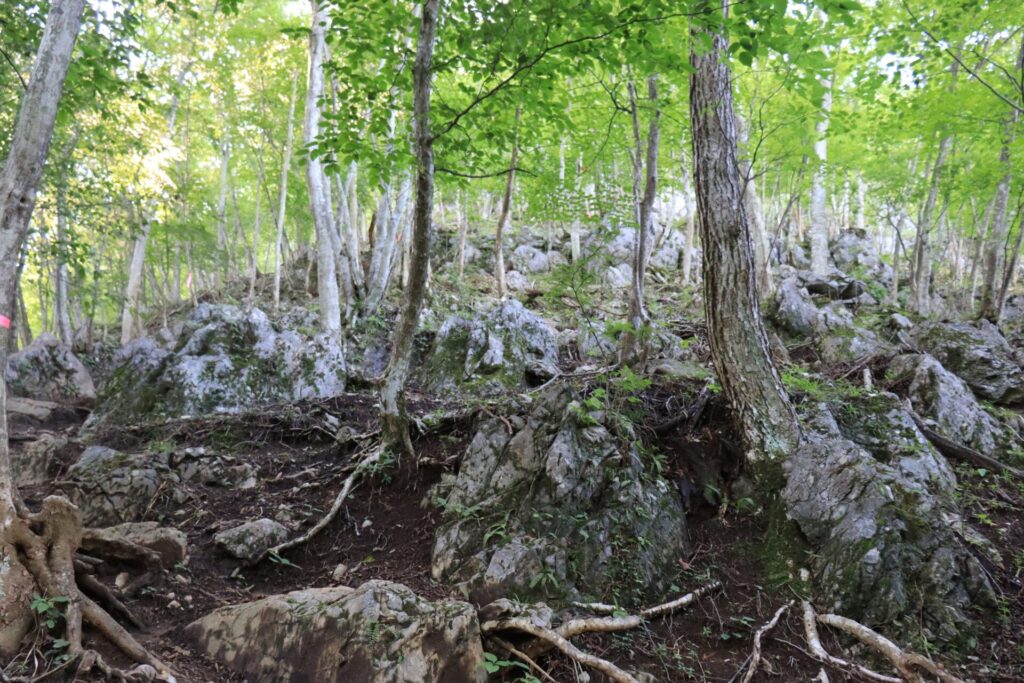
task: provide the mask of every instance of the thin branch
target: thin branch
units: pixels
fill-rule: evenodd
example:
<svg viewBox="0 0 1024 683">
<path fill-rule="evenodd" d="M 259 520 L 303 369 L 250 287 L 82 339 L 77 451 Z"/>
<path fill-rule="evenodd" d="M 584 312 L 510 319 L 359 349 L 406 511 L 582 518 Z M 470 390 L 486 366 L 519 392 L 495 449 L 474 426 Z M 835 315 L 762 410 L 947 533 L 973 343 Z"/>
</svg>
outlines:
<svg viewBox="0 0 1024 683">
<path fill-rule="evenodd" d="M 11 57 L 8 52 L 0 48 L 0 55 L 2 55 L 11 67 L 21 83 L 23 89 L 27 90 L 28 86 L 27 83 Z"/>
</svg>

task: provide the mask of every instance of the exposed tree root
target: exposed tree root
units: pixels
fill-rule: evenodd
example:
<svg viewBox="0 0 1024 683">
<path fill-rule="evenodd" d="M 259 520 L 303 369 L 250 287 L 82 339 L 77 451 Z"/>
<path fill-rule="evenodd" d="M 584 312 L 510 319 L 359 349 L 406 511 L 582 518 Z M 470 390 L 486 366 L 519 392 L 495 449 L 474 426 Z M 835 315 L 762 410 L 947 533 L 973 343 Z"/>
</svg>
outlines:
<svg viewBox="0 0 1024 683">
<path fill-rule="evenodd" d="M 528 618 L 514 618 L 504 620 L 485 622 L 481 627 L 485 634 L 508 631 L 519 631 L 533 636 L 547 643 L 578 663 L 596 670 L 604 674 L 617 683 L 638 683 L 638 679 L 606 660 L 589 654 L 578 649 L 573 644 L 553 630 L 536 625 Z"/>
<path fill-rule="evenodd" d="M 777 610 L 771 620 L 759 628 L 754 636 L 752 653 L 749 660 L 749 666 L 740 683 L 750 683 L 760 664 L 762 653 L 762 640 L 763 636 L 777 625 L 782 615 L 790 609 L 792 602 L 784 605 Z"/>
<path fill-rule="evenodd" d="M 39 513 L 15 515 L 4 530 L 4 540 L 14 546 L 23 565 L 33 577 L 43 596 L 68 598 L 64 612 L 65 638 L 68 642 L 67 653 L 86 671 L 96 668 L 109 678 L 135 682 L 160 678 L 173 681 L 169 668 L 145 648 L 108 613 L 78 588 L 74 555 L 82 541 L 83 531 L 79 509 L 62 496 L 49 496 L 44 500 Z M 144 668 L 136 668 L 129 672 L 120 672 L 106 665 L 98 655 L 84 648 L 82 642 L 83 621 L 93 626 L 112 643 Z"/>
<path fill-rule="evenodd" d="M 524 661 L 528 661 L 552 648 L 559 650 L 581 665 L 587 666 L 603 673 L 617 683 L 636 683 L 637 679 L 608 661 L 581 651 L 570 643 L 568 638 L 585 633 L 602 633 L 624 631 L 639 627 L 648 620 L 670 613 L 692 604 L 701 597 L 721 587 L 721 582 L 715 581 L 679 598 L 644 610 L 635 615 L 595 617 L 572 619 L 553 629 L 537 625 L 528 616 L 485 621 L 481 627 L 483 632 L 492 637 L 503 631 L 519 631 L 534 636 L 536 640 L 529 643 L 523 648 Z M 609 613 L 617 610 L 615 606 L 602 603 L 577 603 L 576 606 L 596 612 Z"/>
<path fill-rule="evenodd" d="M 906 652 L 887 638 L 858 622 L 842 616 L 831 614 L 817 615 L 818 622 L 843 631 L 883 655 L 896 669 L 904 679 L 910 683 L 924 683 L 924 678 L 915 670 L 920 669 L 934 676 L 944 683 L 965 683 L 962 679 L 947 672 L 939 665 L 918 654 Z"/>
<path fill-rule="evenodd" d="M 492 636 L 493 641 L 512 655 L 516 657 L 525 663 L 542 678 L 550 683 L 558 683 L 551 676 L 530 657 L 505 640 L 496 636 Z"/>
<path fill-rule="evenodd" d="M 821 642 L 816 623 L 816 614 L 809 601 L 803 601 L 802 606 L 805 637 L 811 653 L 814 658 L 821 662 L 847 671 L 851 671 L 869 679 L 886 683 L 902 683 L 901 679 L 881 674 L 862 666 L 831 655 L 824 648 Z"/>
<path fill-rule="evenodd" d="M 343 484 L 327 514 L 305 533 L 297 537 L 288 540 L 268 549 L 252 560 L 250 564 L 255 565 L 270 555 L 278 555 L 285 551 L 306 543 L 328 526 L 338 514 L 352 489 L 366 470 L 381 461 L 386 451 L 383 445 L 379 445 L 354 456 L 353 460 L 365 455 L 356 465 Z"/>
</svg>

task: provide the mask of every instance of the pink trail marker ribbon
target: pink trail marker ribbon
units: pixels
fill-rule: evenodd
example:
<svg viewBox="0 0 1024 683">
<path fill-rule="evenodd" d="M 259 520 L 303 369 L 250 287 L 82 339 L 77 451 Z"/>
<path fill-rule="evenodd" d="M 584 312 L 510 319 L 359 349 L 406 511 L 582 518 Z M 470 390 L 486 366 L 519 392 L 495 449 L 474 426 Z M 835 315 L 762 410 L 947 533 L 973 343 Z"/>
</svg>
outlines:
<svg viewBox="0 0 1024 683">
<path fill-rule="evenodd" d="M 0 327 L 6 329 L 10 329 L 12 323 L 11 319 L 1 314 L 0 315 Z"/>
</svg>

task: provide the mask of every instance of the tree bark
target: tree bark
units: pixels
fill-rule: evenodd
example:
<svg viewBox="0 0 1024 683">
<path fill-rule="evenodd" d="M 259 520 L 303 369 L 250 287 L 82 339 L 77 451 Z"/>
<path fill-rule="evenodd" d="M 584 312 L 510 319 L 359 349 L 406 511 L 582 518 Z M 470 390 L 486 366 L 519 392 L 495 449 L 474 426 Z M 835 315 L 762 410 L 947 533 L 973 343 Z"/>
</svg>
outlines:
<svg viewBox="0 0 1024 683">
<path fill-rule="evenodd" d="M 334 247 L 330 188 L 321 160 L 310 154 L 306 166 L 310 205 L 317 241 L 317 278 L 320 322 L 323 330 L 336 337 L 341 333 L 341 314 L 336 258 Z M 305 105 L 304 140 L 307 148 L 314 144 L 319 134 L 320 113 L 320 102 L 325 93 L 325 82 L 323 70 L 326 46 L 324 32 L 325 26 L 329 21 L 329 14 L 317 0 L 311 0 L 313 19 L 310 33 L 308 86 Z"/>
<path fill-rule="evenodd" d="M 748 466 L 759 483 L 772 493 L 781 483 L 781 461 L 799 444 L 800 434 L 796 416 L 769 353 L 768 340 L 760 313 L 754 275 L 750 230 L 739 169 L 730 71 L 722 59 L 729 47 L 721 26 L 692 29 L 690 59 L 693 69 L 690 86 L 690 113 L 693 136 L 695 180 L 704 253 L 703 264 L 705 304 L 711 350 L 717 376 L 743 438 Z M 712 50 L 700 55 L 693 47 L 703 31 L 709 34 Z"/>
<path fill-rule="evenodd" d="M 652 75 L 647 79 L 649 101 L 655 106 L 649 125 L 646 153 L 646 170 L 642 198 L 640 188 L 641 174 L 644 163 L 644 149 L 641 141 L 638 109 L 635 86 L 631 79 L 628 84 L 632 117 L 634 144 L 633 191 L 637 227 L 633 253 L 632 283 L 629 302 L 629 319 L 632 330 L 623 335 L 620 356 L 622 362 L 628 363 L 636 356 L 643 357 L 643 349 L 635 349 L 636 340 L 644 338 L 643 329 L 649 324 L 649 317 L 645 307 L 644 284 L 652 244 L 654 228 L 654 203 L 658 188 L 658 162 L 660 127 L 660 111 L 657 107 L 658 101 L 657 76 Z"/>
<path fill-rule="evenodd" d="M 810 244 L 811 250 L 811 270 L 815 273 L 821 275 L 827 274 L 829 267 L 828 223 L 826 186 L 827 136 L 832 103 L 831 80 L 826 79 L 823 84 L 825 88 L 822 103 L 822 111 L 816 127 L 817 138 L 814 144 L 816 163 L 812 179 Z"/>
<path fill-rule="evenodd" d="M 1001 149 L 999 160 L 1004 172 L 997 189 L 993 214 L 993 226 L 986 246 L 984 275 L 981 306 L 978 317 L 997 323 L 1001 315 L 1001 303 L 999 299 L 999 291 L 1004 268 L 1006 243 L 1009 229 L 1008 206 L 1012 172 L 1010 149 L 1015 139 L 1015 130 L 1020 118 L 1020 109 L 1014 109 L 1007 121 L 1004 144 Z M 1016 65 L 1018 74 L 1024 79 L 1024 37 L 1022 37 Z"/>
<path fill-rule="evenodd" d="M 273 306 L 275 311 L 279 310 L 282 262 L 282 246 L 286 213 L 288 180 L 290 168 L 294 137 L 294 119 L 296 104 L 299 73 L 297 69 L 293 75 L 285 147 L 283 151 L 281 173 L 279 185 L 274 258 L 274 273 Z"/>
<path fill-rule="evenodd" d="M 917 231 L 912 287 L 912 307 L 919 315 L 926 316 L 931 313 L 931 259 L 930 236 L 940 187 L 942 172 L 953 141 L 953 135 L 944 135 L 941 139 L 937 155 L 932 168 L 929 193 L 922 211 Z"/>
<path fill-rule="evenodd" d="M 504 239 L 505 231 L 510 227 L 512 195 L 514 190 L 516 165 L 518 157 L 519 137 L 519 129 L 521 114 L 521 107 L 516 107 L 513 137 L 513 143 L 502 206 L 496 230 L 495 243 L 495 273 L 498 298 L 503 300 L 506 296 L 506 282 L 504 252 Z"/>
<path fill-rule="evenodd" d="M 380 398 L 383 439 L 387 445 L 409 454 L 413 451 L 404 402 L 404 389 L 409 375 L 414 334 L 417 328 L 424 299 L 429 268 L 429 258 L 433 229 L 432 220 L 434 181 L 434 153 L 430 119 L 432 80 L 432 64 L 440 0 L 424 0 L 421 10 L 419 34 L 413 72 L 414 109 L 413 114 L 414 144 L 416 163 L 416 190 L 413 225 L 410 277 L 394 338 L 389 364 L 383 379 Z"/>
</svg>

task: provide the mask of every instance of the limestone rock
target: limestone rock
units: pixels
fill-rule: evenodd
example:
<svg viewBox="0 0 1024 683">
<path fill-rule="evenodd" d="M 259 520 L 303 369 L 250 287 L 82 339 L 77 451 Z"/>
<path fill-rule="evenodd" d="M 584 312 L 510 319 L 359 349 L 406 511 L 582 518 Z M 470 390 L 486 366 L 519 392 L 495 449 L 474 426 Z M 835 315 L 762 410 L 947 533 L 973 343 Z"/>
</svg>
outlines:
<svg viewBox="0 0 1024 683">
<path fill-rule="evenodd" d="M 933 357 L 927 354 L 905 354 L 894 359 L 890 365 L 888 375 L 908 381 L 906 393 L 915 411 L 923 418 L 934 422 L 936 430 L 947 438 L 993 456 L 997 448 L 1005 443 L 1006 436 L 1001 426 L 978 402 L 968 386 L 959 377 L 948 371 Z"/>
<path fill-rule="evenodd" d="M 75 483 L 72 499 L 81 509 L 84 525 L 101 527 L 141 519 L 149 508 L 165 480 L 176 484 L 178 478 L 172 474 L 166 455 L 152 454 L 129 455 L 103 446 L 89 446 L 82 454 L 78 461 L 68 469 L 68 478 Z"/>
<path fill-rule="evenodd" d="M 77 405 L 91 405 L 96 398 L 96 392 L 90 372 L 65 344 L 51 334 L 43 333 L 23 350 L 9 356 L 5 374 L 8 390 L 12 395 Z"/>
<path fill-rule="evenodd" d="M 479 383 L 491 389 L 528 384 L 529 379 L 544 380 L 557 374 L 557 333 L 546 321 L 525 308 L 521 302 L 511 299 L 500 303 L 470 320 L 457 316 L 445 320 L 438 333 L 426 369 L 429 379 L 438 387 Z"/>
<path fill-rule="evenodd" d="M 551 268 L 551 264 L 547 254 L 542 250 L 529 245 L 520 245 L 513 252 L 510 258 L 511 264 L 514 270 L 526 274 L 532 274 L 546 271 Z"/>
<path fill-rule="evenodd" d="M 11 462 L 16 486 L 27 486 L 40 484 L 46 482 L 49 478 L 49 469 L 60 451 L 68 446 L 69 442 L 66 437 L 48 433 L 43 433 L 36 440 L 23 444 L 11 443 Z"/>
<path fill-rule="evenodd" d="M 929 322 L 923 323 L 914 330 L 913 338 L 918 348 L 934 356 L 942 366 L 965 381 L 978 396 L 998 403 L 1009 404 L 1024 399 L 1024 374 L 1012 348 L 996 327 L 986 320 L 975 323 Z"/>
<path fill-rule="evenodd" d="M 271 519 L 264 518 L 247 522 L 235 527 L 217 533 L 214 538 L 216 544 L 232 556 L 241 560 L 250 561 L 258 557 L 270 548 L 286 540 L 289 534 L 287 529 L 280 523 Z"/>
<path fill-rule="evenodd" d="M 185 633 L 204 653 L 234 671 L 247 674 L 247 680 L 263 683 L 351 682 L 380 683 L 484 683 L 487 678 L 476 610 L 469 604 L 452 600 L 429 602 L 401 584 L 375 580 L 354 589 L 346 587 L 312 588 L 219 609 L 187 626 Z"/>
<path fill-rule="evenodd" d="M 953 640 L 966 623 L 965 607 L 991 603 L 994 595 L 984 571 L 949 521 L 960 519 L 955 501 L 955 478 L 947 462 L 930 446 L 890 393 L 846 402 L 832 411 L 823 404 L 812 406 L 806 419 L 804 444 L 784 463 L 787 479 L 783 494 L 786 511 L 812 546 L 815 580 L 834 609 L 873 626 L 894 625 L 923 618 L 932 638 Z"/>
<path fill-rule="evenodd" d="M 528 417 L 511 422 L 512 434 L 501 419 L 484 422 L 468 448 L 458 474 L 438 495 L 444 498 L 445 514 L 436 534 L 432 570 L 435 579 L 456 581 L 479 603 L 514 594 L 521 598 L 564 597 L 575 594 L 603 598 L 614 588 L 637 599 L 659 593 L 671 575 L 671 568 L 685 550 L 685 523 L 680 502 L 665 481 L 643 467 L 635 449 L 615 439 L 599 413 L 587 413 L 570 388 L 554 385 L 542 392 Z"/>
<path fill-rule="evenodd" d="M 806 289 L 802 287 L 798 280 L 794 275 L 783 280 L 779 285 L 776 292 L 776 307 L 773 319 L 787 332 L 802 337 L 810 337 L 815 333 L 818 316 L 818 309 L 811 301 Z"/>
<path fill-rule="evenodd" d="M 295 330 L 275 328 L 263 312 L 255 308 L 247 312 L 234 306 L 205 304 L 198 305 L 181 328 L 174 351 L 166 351 L 150 340 L 141 340 L 126 347 L 119 356 L 119 365 L 102 389 L 97 408 L 84 427 L 88 432 L 100 426 L 164 417 L 238 412 L 258 405 L 332 396 L 344 392 L 346 376 L 345 358 L 340 345 L 325 334 L 310 336 Z"/>
</svg>

